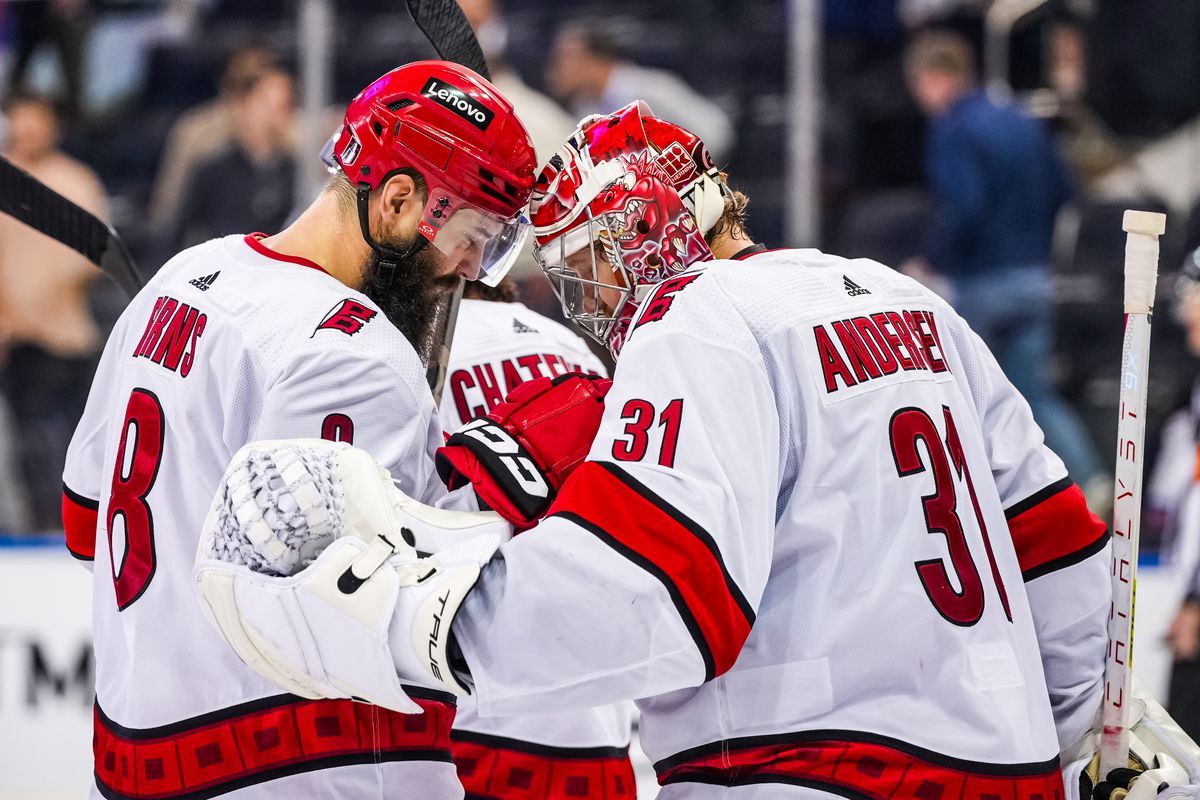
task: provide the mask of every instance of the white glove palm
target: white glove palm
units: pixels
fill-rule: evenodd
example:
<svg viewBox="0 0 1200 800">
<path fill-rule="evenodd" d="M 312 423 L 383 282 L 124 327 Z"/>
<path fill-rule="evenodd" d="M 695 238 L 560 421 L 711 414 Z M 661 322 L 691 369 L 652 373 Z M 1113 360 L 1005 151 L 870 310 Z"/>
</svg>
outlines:
<svg viewBox="0 0 1200 800">
<path fill-rule="evenodd" d="M 289 691 L 307 697 L 357 697 L 399 711 L 419 714 L 420 708 L 405 695 L 400 680 L 464 693 L 445 661 L 451 620 L 484 564 L 511 530 L 498 515 L 435 510 L 405 496 L 367 453 L 344 444 L 312 439 L 248 444 L 234 456 L 206 520 L 197 555 L 195 575 L 207 616 L 243 661 L 255 671 Z M 462 543 L 432 558 L 420 559 L 410 543 L 419 539 L 459 539 Z"/>
</svg>

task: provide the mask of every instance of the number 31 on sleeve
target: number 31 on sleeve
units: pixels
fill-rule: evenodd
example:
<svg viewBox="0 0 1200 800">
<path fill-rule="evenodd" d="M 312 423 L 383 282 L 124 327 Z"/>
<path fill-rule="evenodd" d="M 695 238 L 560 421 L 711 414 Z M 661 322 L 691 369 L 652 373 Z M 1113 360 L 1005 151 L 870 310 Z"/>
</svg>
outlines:
<svg viewBox="0 0 1200 800">
<path fill-rule="evenodd" d="M 662 429 L 661 440 L 659 445 L 657 463 L 664 467 L 673 468 L 683 410 L 683 398 L 678 398 L 670 401 L 659 415 L 652 403 L 643 399 L 634 398 L 627 401 L 622 409 L 621 420 L 625 422 L 624 435 L 613 442 L 612 457 L 620 461 L 640 461 L 644 459 L 650 446 L 651 427 L 655 425 Z"/>
</svg>

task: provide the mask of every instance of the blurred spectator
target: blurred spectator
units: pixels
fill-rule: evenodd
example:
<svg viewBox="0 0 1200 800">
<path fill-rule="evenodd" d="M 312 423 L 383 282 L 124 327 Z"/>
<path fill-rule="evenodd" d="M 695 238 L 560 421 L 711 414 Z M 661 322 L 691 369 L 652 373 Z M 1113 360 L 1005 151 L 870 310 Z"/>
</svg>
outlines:
<svg viewBox="0 0 1200 800">
<path fill-rule="evenodd" d="M 1175 511 L 1177 536 L 1172 549 L 1172 561 L 1184 567 L 1188 574 L 1184 599 L 1168 631 L 1167 638 L 1174 659 L 1167 704 L 1174 719 L 1193 737 L 1200 735 L 1200 566 L 1200 559 L 1196 559 L 1197 539 L 1200 535 L 1200 462 L 1196 459 L 1200 441 L 1200 379 L 1194 386 L 1188 417 L 1193 446 L 1190 462 L 1177 468 L 1187 477 L 1188 490 Z M 1200 252 L 1194 252 L 1187 258 L 1176 288 L 1176 316 L 1185 328 L 1187 345 L 1193 355 L 1200 356 L 1200 260 Z M 1160 472 L 1157 463 L 1155 473 Z"/>
<path fill-rule="evenodd" d="M 248 89 L 233 101 L 230 111 L 232 139 L 224 151 L 194 167 L 181 201 L 177 241 L 180 246 L 187 246 L 213 237 L 242 232 L 275 233 L 282 229 L 293 207 L 297 163 L 293 144 L 295 137 L 295 103 L 293 81 L 290 75 L 275 67 L 256 75 Z"/>
<path fill-rule="evenodd" d="M 1056 107 L 1054 112 L 1064 156 L 1084 194 L 1088 196 L 1127 197 L 1139 196 L 1146 193 L 1147 187 L 1133 164 L 1131 156 L 1105 122 L 1091 108 L 1086 101 L 1087 79 L 1087 37 L 1082 25 L 1072 18 L 1064 17 L 1055 20 L 1051 25 L 1048 38 L 1049 63 L 1048 78 Z"/>
<path fill-rule="evenodd" d="M 13 64 L 8 83 L 10 91 L 25 84 L 26 75 L 31 59 L 43 42 L 50 41 L 56 46 L 63 83 L 65 111 L 73 118 L 82 107 L 84 46 L 90 18 L 88 0 L 21 0 L 6 4 L 6 12 L 12 16 L 15 39 Z"/>
<path fill-rule="evenodd" d="M 897 0 L 897 13 L 905 25 L 912 31 L 932 25 L 941 24 L 954 17 L 968 15 L 982 16 L 985 3 L 981 0 Z"/>
<path fill-rule="evenodd" d="M 20 433 L 21 466 L 32 505 L 33 523 L 38 529 L 56 528 L 59 523 L 60 488 L 64 456 L 72 431 L 83 411 L 100 344 L 99 333 L 88 306 L 88 287 L 101 273 L 79 254 L 5 216 L 0 216 L 0 328 L 7 350 L 7 364 L 0 382 L 13 410 Z M 58 117 L 48 99 L 29 93 L 14 93 L 3 106 L 8 131 L 3 156 L 55 190 L 103 217 L 107 212 L 107 203 L 101 183 L 91 169 L 58 151 Z"/>
<path fill-rule="evenodd" d="M 730 151 L 734 136 L 731 122 L 725 111 L 668 71 L 640 66 L 623 59 L 613 36 L 597 22 L 567 24 L 560 29 L 554 43 L 547 69 L 546 82 L 551 91 L 565 101 L 577 117 L 593 114 L 607 114 L 635 100 L 645 100 L 656 116 L 672 120 L 692 131 L 704 141 L 714 158 L 720 162 Z"/>
<path fill-rule="evenodd" d="M 545 163 L 568 138 L 575 129 L 577 121 L 552 99 L 528 86 L 506 61 L 507 28 L 501 12 L 500 0 L 458 0 L 459 4 L 476 34 L 490 69 L 493 83 L 512 104 L 518 116 L 529 131 L 540 164 Z"/>
<path fill-rule="evenodd" d="M 1003 370 L 1029 403 L 1049 445 L 1064 461 L 1071 475 L 1098 509 L 1111 500 L 1108 479 L 1101 473 L 1094 446 L 1078 417 L 1054 390 L 1048 371 L 1052 346 L 1053 316 L 1050 250 L 1057 211 L 1070 199 L 1070 181 L 1054 145 L 1043 125 L 1014 106 L 996 104 L 976 85 L 974 53 L 965 38 L 949 32 L 928 32 L 917 36 L 906 54 L 906 73 L 914 99 L 931 120 L 926 157 L 927 177 L 940 207 L 926 255 L 927 264 L 950 282 L 954 306 L 994 352 Z"/>
<path fill-rule="evenodd" d="M 217 155 L 229 147 L 233 136 L 233 110 L 238 100 L 252 88 L 258 77 L 275 66 L 276 60 L 270 51 L 257 45 L 234 50 L 226 61 L 219 83 L 217 97 L 180 115 L 169 131 L 155 181 L 149 210 L 151 222 L 159 231 L 176 227 L 179 206 L 188 179 L 196 165 Z"/>
</svg>

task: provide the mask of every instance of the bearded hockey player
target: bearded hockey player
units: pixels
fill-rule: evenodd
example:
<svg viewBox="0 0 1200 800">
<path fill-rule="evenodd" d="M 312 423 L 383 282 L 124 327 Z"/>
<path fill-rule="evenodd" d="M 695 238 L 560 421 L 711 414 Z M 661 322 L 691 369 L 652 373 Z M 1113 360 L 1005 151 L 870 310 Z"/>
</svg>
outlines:
<svg viewBox="0 0 1200 800">
<path fill-rule="evenodd" d="M 628 702 L 592 708 L 543 708 L 536 713 L 517 716 L 480 717 L 470 696 L 461 697 L 451 734 L 452 747 L 460 778 L 468 797 L 536 800 L 562 797 L 633 798 L 636 781 L 629 758 L 632 706 Z M 508 278 L 495 288 L 475 282 L 466 285 L 455 332 L 441 409 L 442 424 L 449 433 L 499 407 L 506 396 L 515 404 L 525 394 L 542 392 L 554 381 L 569 373 L 583 372 L 605 377 L 605 367 L 575 332 L 517 302 L 514 283 Z M 589 794 L 569 793 L 568 789 L 591 777 Z M 526 387 L 521 394 L 512 394 L 520 386 Z"/>
<path fill-rule="evenodd" d="M 529 225 L 521 215 L 534 182 L 535 160 L 529 137 L 508 103 L 487 81 L 458 65 L 430 61 L 401 66 L 370 85 L 349 106 L 334 154 L 341 171 L 296 222 L 282 233 L 225 237 L 186 250 L 167 263 L 125 311 L 107 344 L 84 414 L 67 455 L 63 508 L 68 544 L 77 557 L 101 564 L 94 577 L 96 798 L 395 797 L 388 786 L 403 785 L 419 798 L 461 797 L 448 740 L 454 699 L 445 691 L 413 690 L 421 716 L 406 716 L 351 701 L 309 701 L 284 693 L 243 665 L 205 623 L 190 580 L 196 546 L 210 499 L 233 452 L 252 439 L 306 436 L 353 443 L 387 466 L 408 493 L 432 502 L 446 493 L 434 470 L 433 451 L 444 441 L 421 362 L 397 325 L 417 334 L 436 295 L 464 278 L 498 282 L 516 255 Z M 265 483 L 247 490 L 271 492 Z"/>
<path fill-rule="evenodd" d="M 351 446 L 321 443 L 267 443 L 246 448 L 229 468 L 235 477 L 248 459 L 321 452 L 337 464 L 334 485 L 373 484 L 391 497 L 388 513 L 336 540 L 310 567 L 284 580 L 235 563 L 211 547 L 198 555 L 196 577 L 214 622 L 243 659 L 277 682 L 323 696 L 381 696 L 396 681 L 473 694 L 483 716 L 639 698 L 643 746 L 654 761 L 663 797 L 1042 798 L 1064 796 L 1058 754 L 1083 740 L 1099 709 L 1109 598 L 1107 535 L 987 349 L 944 301 L 884 265 L 806 250 L 767 250 L 751 241 L 741 222 L 745 199 L 731 190 L 695 136 L 636 105 L 585 123 L 542 172 L 531 204 L 541 262 L 570 316 L 618 356 L 618 368 L 589 457 L 566 478 L 545 519 L 490 554 L 473 542 L 422 560 L 401 541 L 455 522 L 398 492 Z M 499 458 L 521 459 L 520 442 L 492 437 Z M 361 659 L 349 666 L 338 656 L 349 648 Z M 216 521 L 205 532 L 219 542 L 223 526 Z"/>
</svg>

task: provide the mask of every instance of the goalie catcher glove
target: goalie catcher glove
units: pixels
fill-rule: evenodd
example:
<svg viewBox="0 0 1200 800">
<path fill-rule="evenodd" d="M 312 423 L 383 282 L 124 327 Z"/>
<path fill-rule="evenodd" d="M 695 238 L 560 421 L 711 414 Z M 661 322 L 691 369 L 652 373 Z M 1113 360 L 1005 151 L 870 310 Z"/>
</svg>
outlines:
<svg viewBox="0 0 1200 800">
<path fill-rule="evenodd" d="M 435 456 L 439 475 L 451 490 L 471 482 L 480 500 L 521 530 L 531 527 L 547 510 L 568 475 L 586 458 L 599 427 L 603 411 L 603 401 L 612 383 L 607 379 L 575 372 L 554 378 L 541 378 L 521 384 L 487 415 L 468 424 L 452 435 Z"/>
<path fill-rule="evenodd" d="M 195 577 L 205 614 L 247 667 L 288 691 L 307 698 L 359 698 L 404 713 L 420 713 L 420 707 L 407 697 L 403 683 L 462 693 L 467 690 L 450 666 L 454 653 L 449 635 L 454 614 L 498 545 L 509 534 L 509 525 L 494 513 L 467 513 L 431 508 L 404 495 L 368 453 L 345 444 L 312 439 L 253 443 L 234 454 L 204 524 L 197 554 Z M 432 558 L 419 558 L 411 543 L 425 539 L 454 542 Z"/>
</svg>

